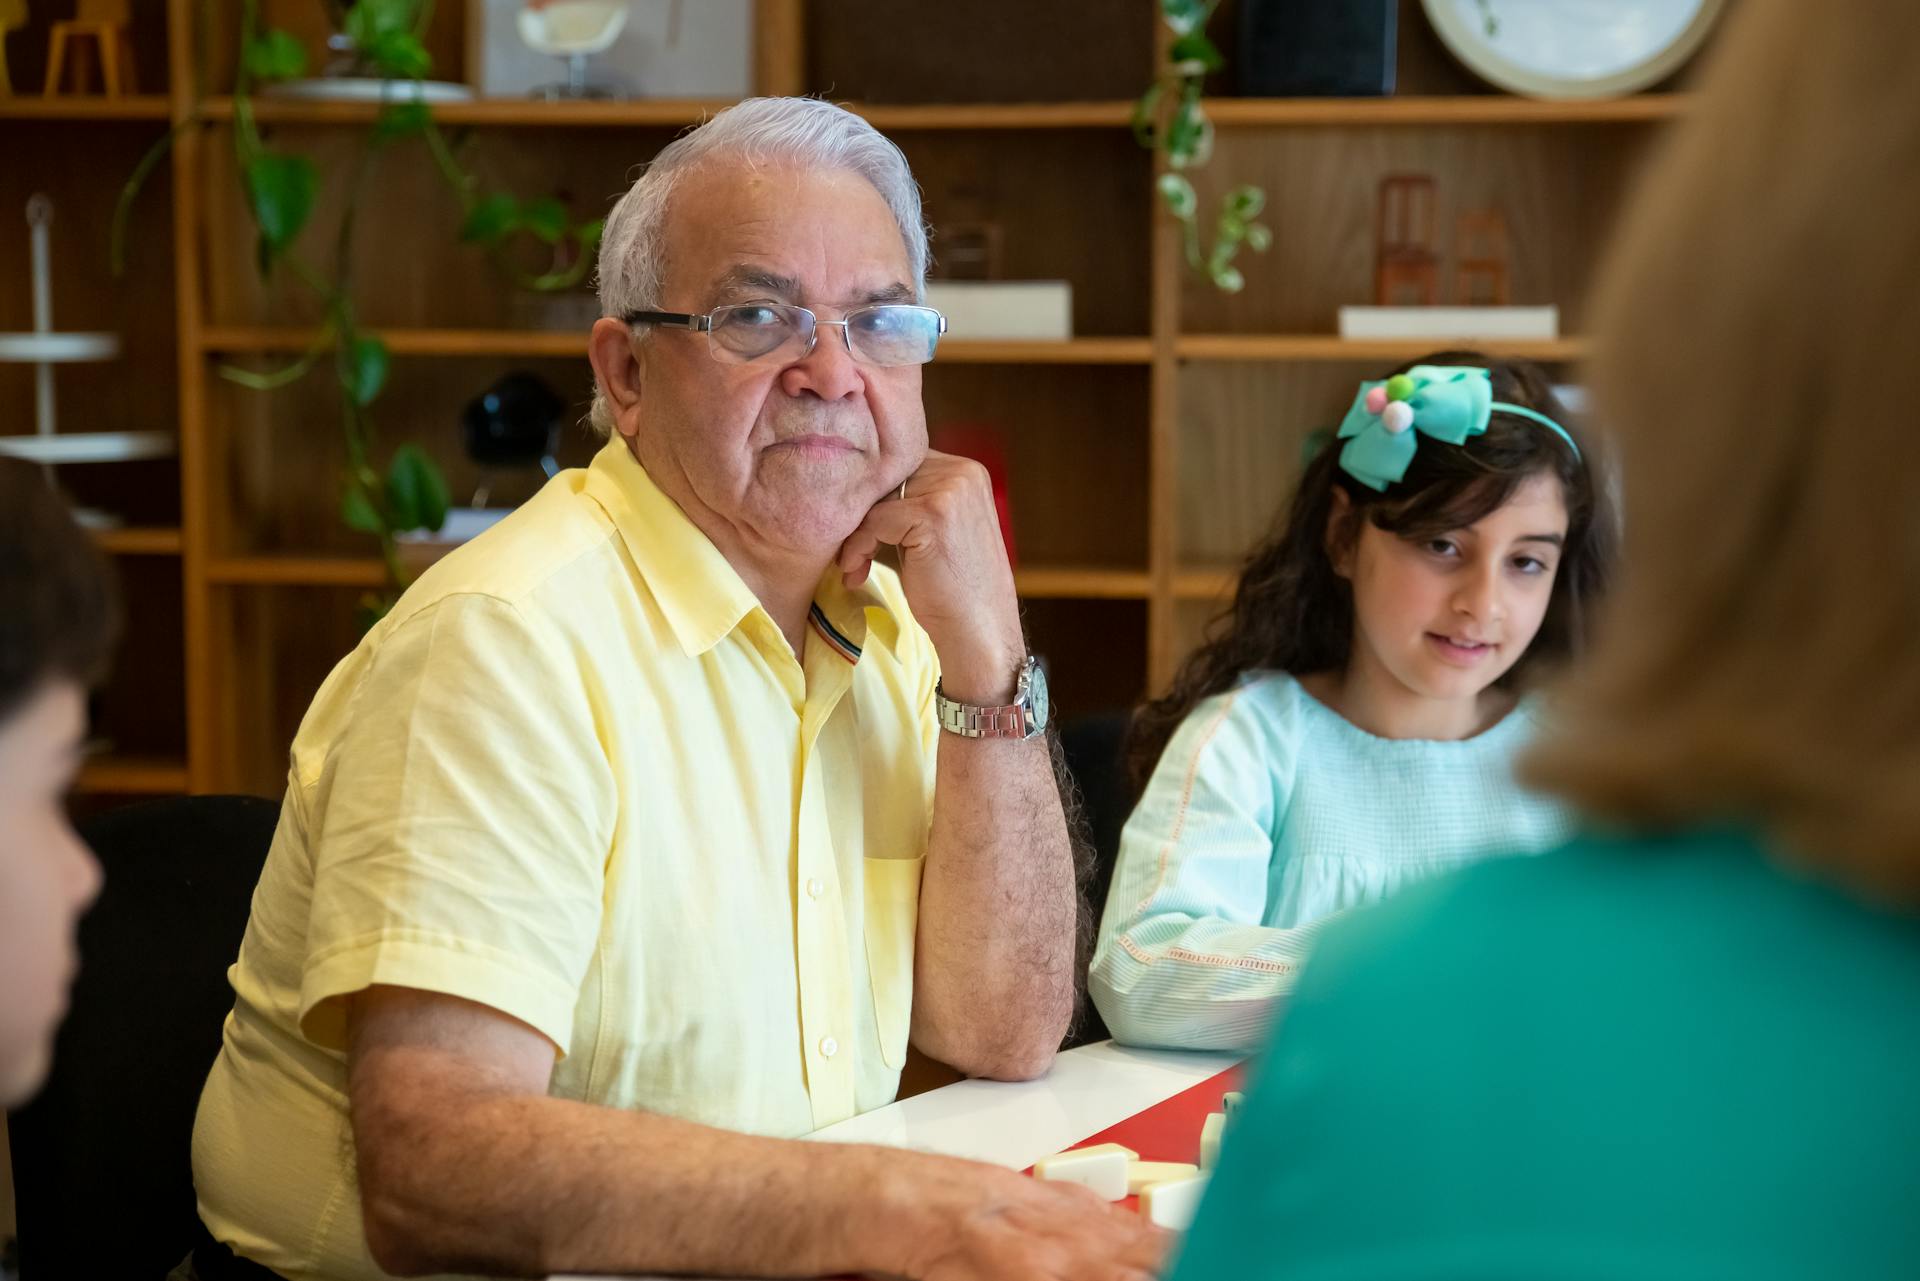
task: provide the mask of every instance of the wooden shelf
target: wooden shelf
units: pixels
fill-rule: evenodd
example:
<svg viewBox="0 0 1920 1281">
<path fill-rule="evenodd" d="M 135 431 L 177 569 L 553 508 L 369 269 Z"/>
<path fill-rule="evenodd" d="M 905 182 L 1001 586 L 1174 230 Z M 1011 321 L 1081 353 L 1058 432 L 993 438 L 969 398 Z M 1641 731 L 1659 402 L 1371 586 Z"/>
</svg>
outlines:
<svg viewBox="0 0 1920 1281">
<path fill-rule="evenodd" d="M 585 128 L 677 127 L 691 126 L 732 104 L 732 100 L 645 100 L 554 102 L 505 98 L 429 104 L 436 122 L 450 126 Z M 1133 106 L 1131 101 L 932 105 L 845 104 L 883 130 L 1024 129 L 1119 128 L 1129 124 Z M 379 103 L 278 99 L 263 95 L 253 99 L 255 119 L 263 123 L 370 124 L 384 107 Z M 231 98 L 214 98 L 204 104 L 204 115 L 213 120 L 231 120 L 234 111 Z"/>
<path fill-rule="evenodd" d="M 442 357 L 481 356 L 522 357 L 585 357 L 588 339 L 585 332 L 469 329 L 371 329 L 365 332 L 378 336 L 395 356 Z M 315 330 L 299 327 L 228 327 L 209 327 L 202 331 L 202 348 L 209 352 L 228 354 L 270 353 L 291 354 L 306 351 L 318 335 Z"/>
<path fill-rule="evenodd" d="M 941 343 L 934 363 L 1024 364 L 1149 364 L 1153 353 L 1151 340 L 1144 338 L 1081 338 L 1065 340 L 978 340 L 950 339 Z"/>
<path fill-rule="evenodd" d="M 1675 118 L 1686 110 L 1691 95 L 1670 93 L 1587 100 L 1543 100 L 1490 93 L 1440 96 L 1270 99 L 1208 98 L 1205 109 L 1216 127 L 1225 129 L 1303 126 L 1513 125 L 1658 122 Z M 732 104 L 727 100 L 656 100 L 549 102 L 515 99 L 476 99 L 472 101 L 430 104 L 435 119 L 444 125 L 504 127 L 680 127 L 694 124 Z M 1132 101 L 958 104 L 845 104 L 880 128 L 888 131 L 1090 129 L 1127 128 L 1135 106 Z M 266 96 L 254 98 L 255 118 L 264 123 L 366 124 L 383 109 L 379 103 L 276 99 Z M 232 119 L 232 99 L 215 97 L 204 104 L 204 114 L 215 121 Z M 165 99 L 160 99 L 156 119 L 166 116 Z"/>
<path fill-rule="evenodd" d="M 177 527 L 125 527 L 92 531 L 93 542 L 104 552 L 115 555 L 179 555 L 183 546 L 182 530 Z"/>
<path fill-rule="evenodd" d="M 850 104 L 852 108 L 882 130 L 1122 128 L 1130 125 L 1135 103 L 1128 101 L 1007 104 L 912 105 Z"/>
<path fill-rule="evenodd" d="M 395 329 L 368 331 L 379 335 L 393 355 L 424 357 L 585 357 L 588 346 L 585 332 L 458 329 Z M 942 343 L 935 363 L 1034 364 L 1149 364 L 1153 347 L 1146 338 L 1084 338 L 1059 341 L 950 340 Z M 203 346 L 207 351 L 230 354 L 257 353 L 291 354 L 306 350 L 315 337 L 314 330 L 294 327 L 222 327 L 203 330 Z"/>
<path fill-rule="evenodd" d="M 257 555 L 219 559 L 208 564 L 208 580 L 222 585 L 345 587 L 382 587 L 386 582 L 384 566 L 377 558 Z M 1023 597 L 1065 599 L 1147 599 L 1150 583 L 1145 571 L 1044 566 L 1016 570 L 1016 588 Z"/>
<path fill-rule="evenodd" d="M 1532 125 L 1545 124 L 1658 122 L 1675 118 L 1687 109 L 1691 95 L 1669 93 L 1587 100 L 1541 100 L 1500 94 L 1366 98 L 1235 99 L 1208 97 L 1204 108 L 1215 126 L 1222 129 L 1299 126 Z"/>
<path fill-rule="evenodd" d="M 1234 362 L 1268 362 L 1309 361 L 1371 363 L 1411 359 L 1443 347 L 1476 348 L 1493 354 L 1537 361 L 1567 361 L 1583 359 L 1589 346 L 1584 337 L 1566 337 L 1550 340 L 1482 340 L 1443 338 L 1400 340 L 1346 340 L 1335 335 L 1259 335 L 1193 334 L 1180 336 L 1176 344 L 1176 354 L 1184 360 Z"/>
<path fill-rule="evenodd" d="M 188 771 L 183 760 L 166 758 L 124 757 L 106 756 L 84 764 L 75 785 L 75 791 L 91 794 L 180 794 L 189 791 Z"/>
<path fill-rule="evenodd" d="M 170 100 L 164 95 L 136 95 L 114 98 L 99 96 L 65 95 L 50 98 L 35 96 L 0 96 L 0 120 L 14 119 L 51 122 L 124 121 L 167 121 L 170 116 Z"/>
<path fill-rule="evenodd" d="M 1015 569 L 1016 589 L 1021 597 L 1055 599 L 1147 599 L 1150 594 L 1150 578 L 1145 570 L 1093 569 L 1051 566 L 1033 566 Z"/>
<path fill-rule="evenodd" d="M 387 582 L 384 564 L 376 557 L 359 558 L 339 556 L 253 555 L 211 560 L 205 574 L 211 583 L 222 585 L 381 587 Z"/>
<path fill-rule="evenodd" d="M 1173 588 L 1175 597 L 1184 600 L 1219 601 L 1223 603 L 1230 599 L 1239 575 L 1238 567 L 1227 566 L 1210 568 L 1188 568 L 1175 572 Z"/>
</svg>

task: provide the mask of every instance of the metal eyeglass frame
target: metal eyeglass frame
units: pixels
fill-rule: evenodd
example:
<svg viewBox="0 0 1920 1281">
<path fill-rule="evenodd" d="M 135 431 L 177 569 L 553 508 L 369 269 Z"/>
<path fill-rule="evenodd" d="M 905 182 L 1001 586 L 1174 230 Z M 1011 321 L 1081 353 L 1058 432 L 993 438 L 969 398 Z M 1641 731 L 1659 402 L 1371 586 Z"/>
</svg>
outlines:
<svg viewBox="0 0 1920 1281">
<path fill-rule="evenodd" d="M 908 367 L 928 363 L 934 358 L 931 353 L 925 361 L 913 361 L 898 365 L 886 365 L 864 359 L 851 340 L 850 322 L 861 313 L 899 308 L 932 314 L 936 319 L 935 346 L 948 327 L 944 314 L 933 308 L 918 304 L 900 303 L 883 303 L 856 308 L 838 320 L 822 320 L 811 309 L 797 304 L 750 302 L 720 306 L 707 313 L 679 313 L 644 309 L 625 312 L 621 318 L 627 324 L 649 324 L 708 334 L 710 356 L 722 363 L 757 363 L 766 357 L 752 357 L 741 360 L 730 360 L 722 356 L 712 337 L 716 317 L 726 312 L 748 307 L 777 308 L 802 313 L 812 320 L 812 328 L 806 348 L 796 359 L 804 360 L 816 349 L 820 326 L 840 326 L 846 350 L 853 359 L 880 368 Z"/>
</svg>

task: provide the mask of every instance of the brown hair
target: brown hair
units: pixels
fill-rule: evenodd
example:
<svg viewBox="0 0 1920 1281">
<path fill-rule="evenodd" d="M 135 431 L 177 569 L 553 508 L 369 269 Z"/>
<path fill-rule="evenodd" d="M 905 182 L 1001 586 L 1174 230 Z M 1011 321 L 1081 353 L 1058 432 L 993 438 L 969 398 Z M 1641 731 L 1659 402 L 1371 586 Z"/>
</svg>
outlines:
<svg viewBox="0 0 1920 1281">
<path fill-rule="evenodd" d="M 1349 582 L 1336 572 L 1326 546 L 1337 490 L 1350 500 L 1343 537 L 1352 537 L 1361 519 L 1400 537 L 1419 540 L 1472 525 L 1497 509 L 1528 479 L 1544 473 L 1559 477 L 1569 517 L 1568 533 L 1541 629 L 1526 652 L 1502 678 L 1502 684 L 1525 684 L 1537 668 L 1576 653 L 1584 644 L 1589 603 L 1604 589 L 1615 543 L 1611 506 L 1594 488 L 1591 446 L 1555 398 L 1544 372 L 1527 362 L 1495 360 L 1473 351 L 1443 351 L 1407 364 L 1474 365 L 1490 370 L 1495 400 L 1535 410 L 1558 421 L 1581 442 L 1579 458 L 1556 433 L 1521 416 L 1494 411 L 1485 432 L 1460 446 L 1424 441 L 1404 477 L 1381 494 L 1364 485 L 1338 467 L 1339 443 L 1328 439 L 1308 465 L 1271 533 L 1249 556 L 1239 576 L 1232 606 L 1214 622 L 1209 639 L 1186 659 L 1166 695 L 1137 711 L 1130 731 L 1129 770 L 1136 790 L 1144 787 L 1174 731 L 1200 701 L 1231 688 L 1247 671 L 1276 670 L 1300 675 L 1345 668 L 1353 646 L 1353 604 Z"/>
<path fill-rule="evenodd" d="M 117 595 L 102 559 L 37 469 L 0 459 L 0 721 L 13 713 L 49 680 L 63 678 L 88 685 L 103 676 L 118 631 Z"/>
<path fill-rule="evenodd" d="M 1907 0 L 1863 0 L 1841 12 L 1792 0 L 1747 0 L 1731 19 L 1697 107 L 1654 169 L 1603 271 L 1594 378 L 1597 411 L 1622 453 L 1627 555 L 1592 658 L 1568 687 L 1563 734 L 1537 748 L 1524 773 L 1600 819 L 1646 828 L 1728 819 L 1758 822 L 1772 840 L 1844 878 L 1910 904 L 1920 903 L 1920 452 L 1912 405 L 1920 325 L 1911 287 L 1920 274 L 1920 85 L 1911 63 L 1920 39 L 1920 7 Z"/>
</svg>

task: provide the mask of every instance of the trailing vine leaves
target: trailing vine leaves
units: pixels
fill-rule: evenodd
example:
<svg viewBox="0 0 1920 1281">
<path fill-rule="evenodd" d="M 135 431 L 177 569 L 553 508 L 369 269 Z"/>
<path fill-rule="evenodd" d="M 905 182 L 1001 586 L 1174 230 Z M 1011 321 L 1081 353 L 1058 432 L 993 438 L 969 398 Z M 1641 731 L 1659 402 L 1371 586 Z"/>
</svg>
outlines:
<svg viewBox="0 0 1920 1281">
<path fill-rule="evenodd" d="M 547 292 L 576 286 L 591 267 L 602 228 L 600 219 L 575 224 L 562 201 L 547 196 L 524 201 L 510 192 L 490 191 L 463 163 L 425 104 L 402 86 L 430 75 L 433 62 L 422 40 L 434 0 L 331 0 L 337 23 L 354 44 L 357 71 L 387 80 L 392 92 L 359 144 L 346 177 L 346 195 L 329 265 L 324 269 L 298 248 L 321 191 L 322 177 L 311 156 L 270 146 L 254 119 L 254 87 L 299 78 L 309 72 L 305 46 L 285 30 L 259 28 L 258 0 L 242 0 L 233 94 L 233 145 L 245 202 L 256 228 L 255 267 L 264 280 L 282 271 L 314 295 L 322 320 L 314 342 L 291 361 L 267 370 L 220 365 L 221 377 L 252 390 L 270 391 L 302 380 L 331 355 L 339 395 L 346 460 L 339 511 L 345 526 L 377 540 L 390 584 L 385 592 L 363 597 L 359 614 L 364 627 L 379 619 L 411 578 L 397 554 L 400 533 L 442 527 L 450 503 L 446 480 L 429 455 L 415 444 L 394 448 L 383 471 L 376 466 L 376 432 L 369 411 L 386 385 L 392 357 L 384 341 L 357 324 L 350 266 L 356 217 L 374 154 L 408 143 L 419 143 L 460 204 L 459 241 L 482 249 L 499 272 L 523 288 Z M 145 154 L 123 188 L 115 214 L 111 253 L 115 274 L 124 271 L 127 229 L 136 195 L 180 134 L 205 122 L 201 99 L 207 69 L 199 67 L 193 106 L 186 119 Z M 538 271 L 522 265 L 529 247 L 546 261 Z M 202 26 L 211 27 L 211 0 L 202 0 Z"/>
<path fill-rule="evenodd" d="M 1225 66 L 1224 58 L 1204 30 L 1220 0 L 1161 0 L 1161 15 L 1173 34 L 1166 65 L 1136 104 L 1132 120 L 1133 133 L 1142 147 L 1164 151 L 1170 168 L 1157 179 L 1157 189 L 1167 209 L 1181 224 L 1187 264 L 1225 292 L 1237 292 L 1245 286 L 1244 274 L 1232 264 L 1242 246 L 1263 253 L 1271 244 L 1271 230 L 1256 220 L 1266 203 L 1263 190 L 1251 185 L 1236 186 L 1227 193 L 1213 228 L 1212 245 L 1204 244 L 1200 228 L 1199 198 L 1186 172 L 1205 167 L 1213 153 L 1214 129 L 1203 108 L 1204 78 Z"/>
</svg>

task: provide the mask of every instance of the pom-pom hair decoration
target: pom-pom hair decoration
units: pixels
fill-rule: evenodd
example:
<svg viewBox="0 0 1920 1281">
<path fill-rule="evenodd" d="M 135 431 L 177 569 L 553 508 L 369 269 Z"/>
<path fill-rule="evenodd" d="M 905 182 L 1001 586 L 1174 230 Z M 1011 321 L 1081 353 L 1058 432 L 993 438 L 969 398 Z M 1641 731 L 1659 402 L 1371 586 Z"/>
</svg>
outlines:
<svg viewBox="0 0 1920 1281">
<path fill-rule="evenodd" d="M 1529 408 L 1492 400 L 1491 371 L 1481 367 L 1420 365 L 1388 379 L 1363 382 L 1336 436 L 1345 442 L 1339 459 L 1341 468 L 1361 483 L 1382 492 L 1403 478 L 1416 453 L 1421 435 L 1455 446 L 1485 431 L 1493 409 L 1531 419 L 1556 433 L 1579 458 L 1579 449 L 1568 432 L 1550 418 Z"/>
</svg>

